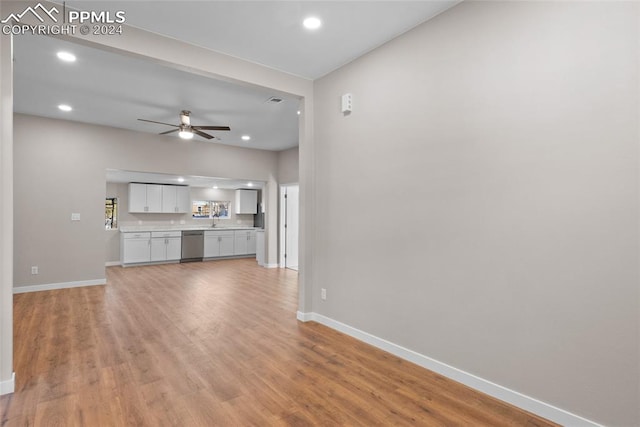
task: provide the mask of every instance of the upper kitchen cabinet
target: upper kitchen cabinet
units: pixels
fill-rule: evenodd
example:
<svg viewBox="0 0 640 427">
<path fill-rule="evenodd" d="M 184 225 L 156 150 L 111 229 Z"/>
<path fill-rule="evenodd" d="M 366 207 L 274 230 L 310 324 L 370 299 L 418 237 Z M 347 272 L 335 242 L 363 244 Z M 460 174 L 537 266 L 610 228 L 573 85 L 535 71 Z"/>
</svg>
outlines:
<svg viewBox="0 0 640 427">
<path fill-rule="evenodd" d="M 163 211 L 162 207 L 163 186 L 156 184 L 130 183 L 129 186 L 129 213 L 159 213 Z"/>
<path fill-rule="evenodd" d="M 238 189 L 236 192 L 235 214 L 257 214 L 257 197 L 258 193 L 257 190 L 252 190 Z"/>
<path fill-rule="evenodd" d="M 190 189 L 186 186 L 164 185 L 162 187 L 162 212 L 167 213 L 187 213 L 191 211 L 191 206 Z"/>
</svg>

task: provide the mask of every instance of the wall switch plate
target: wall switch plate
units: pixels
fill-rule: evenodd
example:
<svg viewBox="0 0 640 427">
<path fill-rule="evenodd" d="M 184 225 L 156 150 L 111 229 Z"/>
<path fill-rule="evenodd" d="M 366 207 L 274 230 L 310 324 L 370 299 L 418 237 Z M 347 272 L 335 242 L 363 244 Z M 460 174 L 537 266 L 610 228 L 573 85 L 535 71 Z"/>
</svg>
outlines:
<svg viewBox="0 0 640 427">
<path fill-rule="evenodd" d="M 327 292 L 326 288 L 321 288 L 321 298 L 322 300 L 326 300 L 327 296 Z"/>
<path fill-rule="evenodd" d="M 80 221 L 81 216 L 80 213 L 72 213 L 71 216 L 71 220 L 74 221 Z"/>
<path fill-rule="evenodd" d="M 39 270 L 38 266 L 32 266 L 31 269 L 31 273 L 32 275 L 36 275 L 39 274 Z"/>
</svg>

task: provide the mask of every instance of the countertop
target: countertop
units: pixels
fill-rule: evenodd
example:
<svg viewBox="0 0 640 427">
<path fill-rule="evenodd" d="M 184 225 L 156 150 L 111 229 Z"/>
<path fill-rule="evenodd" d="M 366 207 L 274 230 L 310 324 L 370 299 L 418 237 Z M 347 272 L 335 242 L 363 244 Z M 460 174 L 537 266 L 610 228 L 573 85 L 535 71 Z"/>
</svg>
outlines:
<svg viewBox="0 0 640 427">
<path fill-rule="evenodd" d="M 133 232 L 177 231 L 192 230 L 215 231 L 248 230 L 265 231 L 262 228 L 245 226 L 220 226 L 212 227 L 209 225 L 196 226 L 192 225 L 142 225 L 138 226 L 124 226 L 120 227 L 120 233 Z"/>
</svg>

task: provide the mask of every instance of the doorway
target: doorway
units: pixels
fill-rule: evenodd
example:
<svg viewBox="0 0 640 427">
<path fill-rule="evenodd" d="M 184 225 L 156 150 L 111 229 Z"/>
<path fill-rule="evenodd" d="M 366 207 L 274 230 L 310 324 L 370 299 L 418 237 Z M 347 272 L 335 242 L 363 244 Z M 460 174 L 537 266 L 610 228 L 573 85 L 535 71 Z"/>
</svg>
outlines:
<svg viewBox="0 0 640 427">
<path fill-rule="evenodd" d="M 281 212 L 280 219 L 280 266 L 298 271 L 298 250 L 299 216 L 299 184 L 290 184 L 281 186 L 280 199 Z"/>
</svg>

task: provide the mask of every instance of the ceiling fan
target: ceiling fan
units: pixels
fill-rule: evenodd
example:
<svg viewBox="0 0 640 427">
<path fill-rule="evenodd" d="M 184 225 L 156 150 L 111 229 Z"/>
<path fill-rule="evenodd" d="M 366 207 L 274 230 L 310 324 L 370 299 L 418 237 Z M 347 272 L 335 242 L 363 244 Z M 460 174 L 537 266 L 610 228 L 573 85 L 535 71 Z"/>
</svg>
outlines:
<svg viewBox="0 0 640 427">
<path fill-rule="evenodd" d="M 179 132 L 179 137 L 183 139 L 192 139 L 195 134 L 207 139 L 212 139 L 216 137 L 204 132 L 202 132 L 203 130 L 230 131 L 230 127 L 226 126 L 192 126 L 190 120 L 190 111 L 182 110 L 180 114 L 180 125 L 177 125 L 166 123 L 143 119 L 137 119 L 141 121 L 159 124 L 175 127 L 177 129 L 174 129 L 160 133 L 160 135 L 169 134 L 175 132 Z"/>
</svg>

